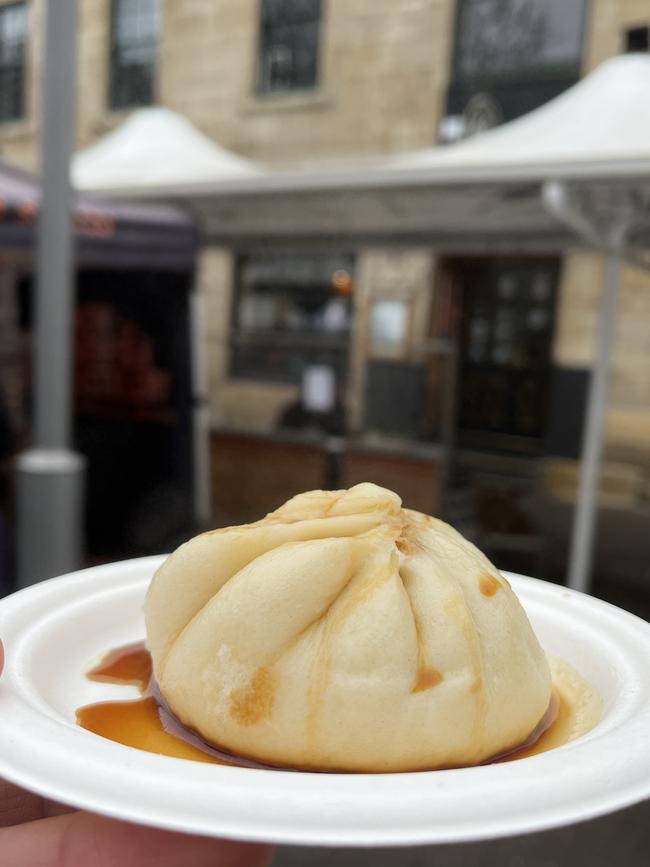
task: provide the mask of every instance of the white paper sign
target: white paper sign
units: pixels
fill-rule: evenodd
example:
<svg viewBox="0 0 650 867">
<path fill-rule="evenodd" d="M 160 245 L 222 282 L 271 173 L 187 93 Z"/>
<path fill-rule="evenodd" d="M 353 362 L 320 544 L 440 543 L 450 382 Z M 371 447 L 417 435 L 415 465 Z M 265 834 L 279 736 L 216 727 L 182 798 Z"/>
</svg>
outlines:
<svg viewBox="0 0 650 867">
<path fill-rule="evenodd" d="M 314 365 L 305 368 L 302 379 L 302 404 L 305 409 L 312 412 L 328 412 L 334 407 L 336 398 L 336 379 L 333 369 L 324 365 Z"/>
</svg>

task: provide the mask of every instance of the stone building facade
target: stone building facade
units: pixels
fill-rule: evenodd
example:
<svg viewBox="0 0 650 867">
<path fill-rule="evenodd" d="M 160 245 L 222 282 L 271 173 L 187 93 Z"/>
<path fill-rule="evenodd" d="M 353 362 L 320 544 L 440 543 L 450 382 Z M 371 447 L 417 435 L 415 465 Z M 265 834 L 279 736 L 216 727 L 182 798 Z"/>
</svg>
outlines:
<svg viewBox="0 0 650 867">
<path fill-rule="evenodd" d="M 374 153 L 426 146 L 435 141 L 440 105 L 446 84 L 453 4 L 447 0 L 374 0 L 327 0 L 323 5 L 319 86 L 311 92 L 258 95 L 255 91 L 260 14 L 260 0 L 160 0 L 158 47 L 155 80 L 155 100 L 183 114 L 221 145 L 270 165 L 294 165 L 362 153 Z M 79 0 L 78 144 L 82 148 L 122 121 L 126 111 L 111 111 L 107 104 L 110 42 L 110 0 Z M 26 109 L 24 119 L 4 125 L 0 130 L 0 146 L 3 156 L 29 169 L 37 163 L 41 10 L 44 0 L 26 0 L 29 22 L 26 70 Z M 0 6 L 16 4 L 16 0 L 0 0 Z"/>
<path fill-rule="evenodd" d="M 458 74 L 454 54 L 463 24 L 461 0 L 321 0 L 318 71 L 315 87 L 260 93 L 261 0 L 159 0 L 152 100 L 180 112 L 221 145 L 275 169 L 333 163 L 344 158 L 428 147 L 438 141 L 444 119 L 450 113 L 452 80 Z M 631 266 L 625 270 L 608 413 L 607 448 L 615 479 L 623 478 L 632 499 L 650 499 L 650 441 L 650 278 Z M 298 385 L 242 379 L 229 375 L 229 337 L 237 259 L 227 250 L 208 249 L 203 254 L 199 282 L 205 301 L 212 424 L 257 432 L 270 429 L 282 408 L 298 394 Z M 359 318 L 352 332 L 349 405 L 352 427 L 363 424 L 364 366 L 359 344 L 368 321 L 363 312 L 373 297 L 412 299 L 410 337 L 413 347 L 429 338 L 432 298 L 440 268 L 427 248 L 382 248 L 375 246 L 347 251 L 355 257 L 354 285 Z M 604 263 L 597 256 L 575 251 L 561 257 L 551 352 L 553 364 L 563 370 L 587 371 L 594 354 L 595 324 Z M 111 0 L 79 0 L 78 146 L 85 147 L 119 124 L 128 112 L 109 108 L 111 33 Z M 648 0 L 586 0 L 582 9 L 580 47 L 576 59 L 576 78 L 628 47 L 631 39 L 641 46 L 650 24 Z M 27 0 L 28 34 L 26 45 L 24 118 L 0 124 L 0 155 L 31 170 L 38 165 L 40 28 L 43 0 Z M 548 460 L 546 473 L 555 492 L 571 495 L 575 482 L 574 463 Z M 533 0 L 530 22 L 542 6 Z M 0 11 L 16 0 L 0 0 Z M 488 9 L 491 0 L 472 0 Z"/>
</svg>

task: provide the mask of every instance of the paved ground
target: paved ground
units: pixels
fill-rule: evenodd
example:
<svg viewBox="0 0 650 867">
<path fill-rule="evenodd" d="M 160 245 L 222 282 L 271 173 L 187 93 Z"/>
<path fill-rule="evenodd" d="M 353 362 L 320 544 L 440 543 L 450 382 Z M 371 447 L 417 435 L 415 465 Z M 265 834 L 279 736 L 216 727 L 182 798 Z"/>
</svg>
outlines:
<svg viewBox="0 0 650 867">
<path fill-rule="evenodd" d="M 650 863 L 650 800 L 644 804 L 595 821 L 554 831 L 484 843 L 411 849 L 372 850 L 284 848 L 279 849 L 271 867 L 363 867 L 566 867 L 648 867 Z"/>
</svg>

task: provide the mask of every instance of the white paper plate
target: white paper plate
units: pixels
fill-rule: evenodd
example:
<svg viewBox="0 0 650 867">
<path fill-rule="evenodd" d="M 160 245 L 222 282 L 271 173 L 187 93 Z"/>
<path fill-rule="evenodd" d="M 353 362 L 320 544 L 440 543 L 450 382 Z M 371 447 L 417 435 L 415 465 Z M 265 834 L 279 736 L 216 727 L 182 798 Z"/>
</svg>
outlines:
<svg viewBox="0 0 650 867">
<path fill-rule="evenodd" d="M 316 845 L 391 845 L 467 841 L 539 830 L 592 818 L 650 797 L 650 625 L 601 601 L 535 580 L 508 575 L 547 651 L 564 658 L 601 692 L 604 702 L 603 722 L 581 739 L 550 752 L 511 763 L 457 770 L 385 775 L 337 775 L 258 770 L 197 763 L 146 753 L 105 740 L 74 725 L 76 707 L 93 701 L 127 697 L 132 688 L 89 682 L 83 674 L 104 651 L 144 637 L 141 605 L 148 581 L 163 558 L 153 557 L 94 568 L 40 584 L 0 601 L 0 631 L 7 653 L 6 671 L 0 682 L 0 775 L 53 799 L 107 815 L 165 828 L 240 839 Z"/>
</svg>

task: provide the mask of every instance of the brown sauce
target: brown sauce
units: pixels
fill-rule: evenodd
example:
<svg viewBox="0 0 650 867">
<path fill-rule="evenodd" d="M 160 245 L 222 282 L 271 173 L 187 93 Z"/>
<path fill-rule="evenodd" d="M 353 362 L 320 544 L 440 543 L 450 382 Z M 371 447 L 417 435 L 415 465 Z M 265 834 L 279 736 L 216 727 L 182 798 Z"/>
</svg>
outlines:
<svg viewBox="0 0 650 867">
<path fill-rule="evenodd" d="M 99 664 L 87 672 L 87 678 L 93 681 L 113 683 L 138 686 L 142 694 L 148 689 L 152 675 L 152 661 L 149 653 L 146 649 L 143 642 L 137 642 L 116 649 L 105 655 Z"/>
<path fill-rule="evenodd" d="M 571 738 L 574 730 L 575 710 L 561 694 L 554 690 L 549 708 L 545 716 L 527 741 L 508 754 L 493 761 L 512 761 L 540 754 L 556 748 L 568 742 Z"/>
<path fill-rule="evenodd" d="M 138 686 L 142 695 L 140 699 L 121 701 L 108 701 L 91 704 L 78 709 L 76 714 L 77 722 L 81 727 L 110 740 L 148 752 L 202 762 L 249 766 L 249 762 L 222 754 L 182 725 L 165 706 L 158 694 L 152 674 L 152 663 L 150 655 L 143 643 L 134 643 L 109 652 L 100 663 L 87 673 L 88 680 Z"/>
<path fill-rule="evenodd" d="M 142 698 L 132 700 L 98 702 L 77 709 L 77 723 L 85 729 L 110 740 L 148 752 L 196 761 L 245 767 L 273 769 L 269 766 L 223 752 L 205 742 L 201 737 L 181 724 L 168 709 L 159 695 L 152 674 L 151 657 L 142 642 L 119 648 L 107 654 L 101 662 L 87 673 L 89 680 L 139 686 Z M 571 736 L 574 714 L 571 707 L 560 694 L 554 691 L 548 711 L 529 738 L 515 749 L 484 763 L 511 761 L 542 753 L 566 743 Z"/>
<path fill-rule="evenodd" d="M 487 573 L 482 573 L 479 577 L 479 587 L 480 591 L 484 596 L 491 597 L 495 595 L 501 588 L 501 583 L 497 578 Z"/>
<path fill-rule="evenodd" d="M 436 670 L 425 665 L 421 662 L 418 669 L 417 679 L 413 688 L 411 689 L 411 693 L 417 693 L 429 690 L 440 684 L 443 680 L 443 676 Z"/>
</svg>

